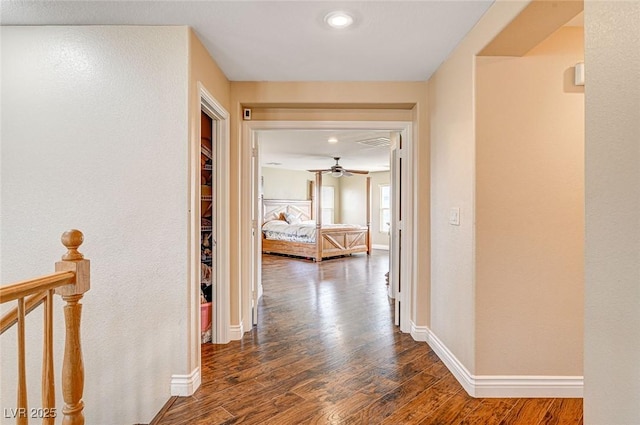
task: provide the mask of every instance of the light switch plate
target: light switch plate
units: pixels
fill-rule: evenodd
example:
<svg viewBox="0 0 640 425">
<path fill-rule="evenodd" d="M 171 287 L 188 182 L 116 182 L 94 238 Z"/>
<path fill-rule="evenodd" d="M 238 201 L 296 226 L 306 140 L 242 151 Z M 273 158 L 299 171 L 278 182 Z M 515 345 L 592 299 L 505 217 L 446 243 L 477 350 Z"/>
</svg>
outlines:
<svg viewBox="0 0 640 425">
<path fill-rule="evenodd" d="M 449 224 L 452 225 L 459 226 L 460 224 L 460 208 L 456 207 L 450 209 L 449 220 Z"/>
<path fill-rule="evenodd" d="M 575 65 L 574 80 L 574 85 L 579 86 L 584 86 L 585 84 L 585 67 L 584 62 L 579 62 Z"/>
</svg>

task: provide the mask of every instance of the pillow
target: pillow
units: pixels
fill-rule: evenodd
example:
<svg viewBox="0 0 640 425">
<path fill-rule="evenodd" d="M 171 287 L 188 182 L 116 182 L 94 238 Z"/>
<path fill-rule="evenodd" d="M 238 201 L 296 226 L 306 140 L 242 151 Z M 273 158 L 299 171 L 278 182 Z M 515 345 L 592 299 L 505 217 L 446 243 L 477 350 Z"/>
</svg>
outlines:
<svg viewBox="0 0 640 425">
<path fill-rule="evenodd" d="M 299 224 L 302 222 L 301 221 L 300 217 L 290 213 L 284 213 L 284 216 L 287 223 L 292 224 Z"/>
</svg>

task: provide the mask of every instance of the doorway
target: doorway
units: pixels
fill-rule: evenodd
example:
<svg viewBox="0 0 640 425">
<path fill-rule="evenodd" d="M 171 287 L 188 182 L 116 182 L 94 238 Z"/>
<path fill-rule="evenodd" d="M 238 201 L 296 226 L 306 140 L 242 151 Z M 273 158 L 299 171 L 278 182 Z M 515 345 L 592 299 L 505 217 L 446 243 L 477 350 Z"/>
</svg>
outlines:
<svg viewBox="0 0 640 425">
<path fill-rule="evenodd" d="M 203 86 L 199 85 L 201 115 L 198 141 L 192 139 L 191 172 L 191 219 L 192 227 L 190 249 L 192 283 L 193 321 L 193 337 L 198 339 L 198 366 L 200 355 L 199 349 L 208 316 L 201 306 L 202 301 L 211 301 L 211 319 L 210 336 L 206 342 L 223 344 L 229 342 L 229 289 L 228 246 L 229 195 L 228 180 L 223 176 L 229 169 L 229 155 L 228 150 L 229 134 L 228 113 L 206 90 Z"/>
<path fill-rule="evenodd" d="M 258 132 L 272 130 L 305 130 L 316 129 L 349 130 L 382 130 L 396 133 L 402 137 L 405 155 L 411 158 L 411 132 L 412 126 L 410 122 L 347 122 L 307 121 L 303 122 L 277 121 L 248 121 L 243 123 L 241 151 L 242 155 L 241 217 L 242 227 L 241 239 L 243 248 L 241 264 L 243 272 L 242 290 L 243 324 L 255 323 L 257 303 L 262 290 L 259 262 L 261 258 L 261 234 L 260 230 L 261 184 L 258 162 L 259 153 Z M 403 219 L 402 225 L 405 237 L 399 242 L 405 255 L 398 259 L 399 275 L 398 287 L 394 294 L 397 300 L 397 309 L 398 324 L 402 332 L 411 332 L 411 306 L 413 282 L 413 241 L 411 229 L 413 228 L 413 203 L 411 193 L 413 189 L 413 177 L 414 167 L 410 160 L 406 162 L 399 175 L 402 180 L 401 189 L 404 195 L 396 198 L 402 203 Z"/>
</svg>

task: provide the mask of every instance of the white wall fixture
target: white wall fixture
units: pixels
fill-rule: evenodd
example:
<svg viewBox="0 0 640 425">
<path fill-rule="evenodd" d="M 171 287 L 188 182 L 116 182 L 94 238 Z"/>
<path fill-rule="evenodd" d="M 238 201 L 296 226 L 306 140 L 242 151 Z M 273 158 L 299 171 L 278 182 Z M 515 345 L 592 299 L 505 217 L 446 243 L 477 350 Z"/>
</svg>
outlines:
<svg viewBox="0 0 640 425">
<path fill-rule="evenodd" d="M 575 64 L 574 84 L 577 86 L 584 86 L 585 82 L 585 75 L 584 62 L 579 62 Z"/>
<path fill-rule="evenodd" d="M 454 207 L 450 209 L 449 219 L 449 223 L 450 225 L 459 226 L 460 224 L 460 208 L 458 207 Z"/>
</svg>

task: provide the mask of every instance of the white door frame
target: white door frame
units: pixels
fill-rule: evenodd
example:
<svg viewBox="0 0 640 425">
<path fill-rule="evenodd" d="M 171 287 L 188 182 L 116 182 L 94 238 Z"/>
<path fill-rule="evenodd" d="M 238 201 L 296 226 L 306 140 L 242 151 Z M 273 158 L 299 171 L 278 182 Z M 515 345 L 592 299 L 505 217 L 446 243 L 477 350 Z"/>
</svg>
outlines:
<svg viewBox="0 0 640 425">
<path fill-rule="evenodd" d="M 261 209 L 252 189 L 260 182 L 252 182 L 251 164 L 253 147 L 257 132 L 261 130 L 366 130 L 397 131 L 402 134 L 403 145 L 407 150 L 406 157 L 410 159 L 404 163 L 403 206 L 405 222 L 403 226 L 403 240 L 402 285 L 403 291 L 399 294 L 401 312 L 400 331 L 407 333 L 411 332 L 412 309 L 415 287 L 414 257 L 415 253 L 414 240 L 414 217 L 415 197 L 413 193 L 415 185 L 415 169 L 414 158 L 416 158 L 412 132 L 414 123 L 407 121 L 243 121 L 240 151 L 241 158 L 240 171 L 240 212 L 241 298 L 242 322 L 248 325 L 252 320 L 251 314 L 252 288 L 262 293 L 254 276 L 251 260 L 261 253 L 261 239 L 258 224 L 251 216 Z M 252 233 L 257 236 L 252 240 Z"/>
<path fill-rule="evenodd" d="M 222 173 L 228 173 L 230 160 L 229 155 L 230 128 L 228 112 L 206 89 L 202 84 L 198 81 L 198 102 L 197 117 L 190 117 L 197 122 L 189 125 L 197 125 L 197 134 L 189 136 L 188 161 L 188 199 L 189 207 L 187 245 L 188 290 L 187 309 L 187 356 L 189 373 L 185 375 L 179 374 L 171 375 L 171 396 L 191 396 L 201 385 L 201 343 L 200 286 L 201 270 L 200 266 L 201 246 L 201 196 L 200 192 L 201 176 L 201 144 L 200 111 L 204 111 L 212 118 L 215 144 L 215 160 L 214 164 L 215 182 L 214 192 L 216 223 L 217 246 L 215 252 L 215 298 L 212 335 L 215 343 L 229 343 L 230 306 L 229 241 L 228 223 L 230 215 L 229 210 L 229 179 Z"/>
<path fill-rule="evenodd" d="M 214 260 L 215 268 L 215 304 L 213 310 L 213 343 L 229 343 L 230 304 L 229 235 L 229 181 L 227 174 L 229 169 L 229 143 L 230 137 L 229 114 L 202 85 L 198 83 L 201 110 L 205 111 L 214 121 L 214 180 L 214 203 L 216 247 Z M 190 320 L 192 324 L 190 328 L 190 343 L 191 351 L 197 353 L 197 364 L 200 368 L 200 272 L 200 222 L 201 214 L 200 191 L 200 137 L 192 142 L 190 152 L 190 242 L 189 246 L 190 282 L 189 286 L 190 300 Z"/>
<path fill-rule="evenodd" d="M 398 189 L 399 183 L 404 180 L 402 174 L 402 167 L 397 166 L 401 160 L 400 139 L 402 135 L 398 132 L 391 132 L 390 168 L 391 199 L 390 248 L 390 263 L 388 281 L 389 285 L 388 292 L 390 297 L 394 299 L 395 311 L 394 324 L 399 326 L 403 313 L 400 309 L 401 302 L 399 277 L 403 273 L 401 257 L 402 249 L 400 237 L 402 226 L 401 218 L 399 212 L 402 210 L 398 199 L 403 198 Z"/>
</svg>

